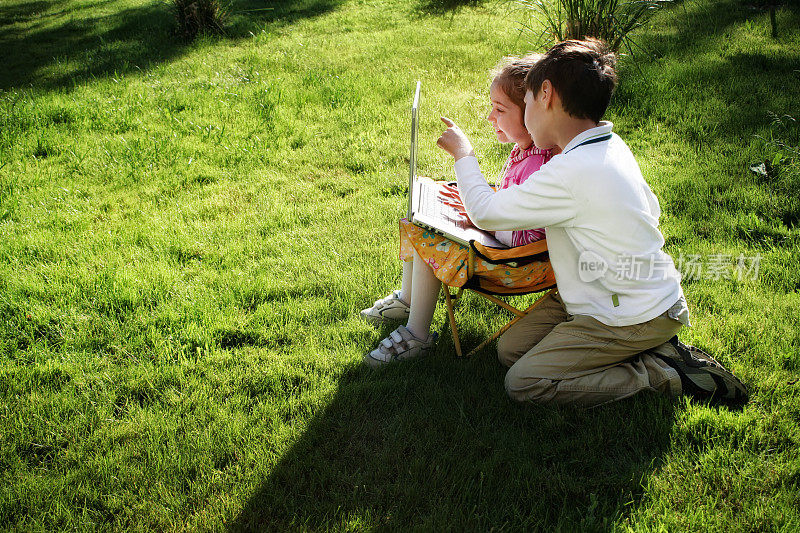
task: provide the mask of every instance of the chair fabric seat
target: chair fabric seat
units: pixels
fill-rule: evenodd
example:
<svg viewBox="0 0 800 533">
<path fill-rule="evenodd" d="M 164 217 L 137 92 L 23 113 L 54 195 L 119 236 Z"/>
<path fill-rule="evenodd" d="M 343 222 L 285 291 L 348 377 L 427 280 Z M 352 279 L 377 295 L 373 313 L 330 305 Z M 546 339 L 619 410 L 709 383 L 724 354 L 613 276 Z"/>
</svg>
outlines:
<svg viewBox="0 0 800 533">
<path fill-rule="evenodd" d="M 456 295 L 450 295 L 450 285 L 445 282 L 445 297 L 451 331 L 457 355 L 462 357 L 462 352 L 455 319 L 454 304 L 464 290 L 471 290 L 511 312 L 515 317 L 494 334 L 468 353 L 467 357 L 476 352 L 501 335 L 538 305 L 544 299 L 539 299 L 524 310 L 517 309 L 496 296 L 524 295 L 547 290 L 555 290 L 556 284 L 555 276 L 549 260 L 546 238 L 520 247 L 499 249 L 484 246 L 476 242 L 471 242 L 467 264 L 467 279 L 460 287 Z"/>
<path fill-rule="evenodd" d="M 475 254 L 475 271 L 463 286 L 465 288 L 497 295 L 517 295 L 534 293 L 556 287 L 554 272 L 550 263 L 546 240 L 541 240 L 520 247 L 499 249 L 487 247 L 475 242 L 471 243 Z M 508 282 L 515 279 L 513 284 Z"/>
</svg>

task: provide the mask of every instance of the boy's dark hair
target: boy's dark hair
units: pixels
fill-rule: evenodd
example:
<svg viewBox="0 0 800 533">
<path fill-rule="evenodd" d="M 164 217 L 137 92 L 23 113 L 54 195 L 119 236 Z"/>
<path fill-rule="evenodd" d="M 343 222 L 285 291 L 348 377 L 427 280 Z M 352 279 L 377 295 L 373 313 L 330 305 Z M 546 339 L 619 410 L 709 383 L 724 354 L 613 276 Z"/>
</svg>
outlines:
<svg viewBox="0 0 800 533">
<path fill-rule="evenodd" d="M 528 54 L 522 57 L 509 56 L 504 58 L 502 62 L 492 71 L 493 75 L 493 83 L 497 83 L 502 90 L 520 109 L 525 110 L 524 98 L 526 90 L 525 81 L 527 75 L 535 63 L 541 59 L 542 54 Z"/>
<path fill-rule="evenodd" d="M 548 50 L 540 60 L 532 67 L 525 80 L 526 89 L 532 91 L 536 97 L 544 80 L 549 80 L 560 99 L 564 110 L 570 115 L 577 118 L 587 118 L 599 123 L 607 108 L 617 80 L 615 69 L 616 57 L 602 40 L 590 38 L 581 41 L 569 40 L 558 43 Z"/>
</svg>

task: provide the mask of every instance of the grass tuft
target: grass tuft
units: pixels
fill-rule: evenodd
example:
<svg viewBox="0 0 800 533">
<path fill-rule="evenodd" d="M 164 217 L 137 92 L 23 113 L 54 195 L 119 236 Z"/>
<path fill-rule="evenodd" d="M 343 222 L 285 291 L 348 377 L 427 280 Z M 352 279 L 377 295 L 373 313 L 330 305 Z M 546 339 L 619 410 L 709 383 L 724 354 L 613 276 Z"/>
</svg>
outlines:
<svg viewBox="0 0 800 533">
<path fill-rule="evenodd" d="M 590 37 L 599 38 L 606 42 L 612 51 L 617 52 L 623 47 L 631 54 L 638 45 L 633 34 L 635 30 L 645 25 L 659 7 L 671 0 L 558 0 L 554 2 L 547 0 L 520 0 L 520 4 L 529 11 L 531 15 L 538 23 L 532 27 L 544 27 L 539 36 L 547 45 L 569 39 L 581 40 Z"/>
<path fill-rule="evenodd" d="M 209 34 L 223 34 L 228 12 L 218 0 L 172 0 L 172 7 L 177 25 L 176 34 L 186 41 L 192 41 L 200 35 Z"/>
</svg>

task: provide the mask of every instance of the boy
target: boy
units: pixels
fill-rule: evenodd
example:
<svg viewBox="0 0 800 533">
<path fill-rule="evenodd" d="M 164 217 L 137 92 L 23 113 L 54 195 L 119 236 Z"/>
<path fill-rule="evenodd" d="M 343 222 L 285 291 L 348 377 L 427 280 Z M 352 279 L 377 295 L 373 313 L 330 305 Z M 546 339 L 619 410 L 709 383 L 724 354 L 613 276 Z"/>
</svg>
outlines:
<svg viewBox="0 0 800 533">
<path fill-rule="evenodd" d="M 469 140 L 453 122 L 443 118 L 448 127 L 437 144 L 453 156 L 460 195 L 469 216 L 477 226 L 489 230 L 514 230 L 544 226 L 558 290 L 547 295 L 541 305 L 499 339 L 498 359 L 509 368 L 504 384 L 510 397 L 518 401 L 569 403 L 592 406 L 624 398 L 646 389 L 674 395 L 690 394 L 703 399 L 734 402 L 747 401 L 747 391 L 743 384 L 706 353 L 678 342 L 676 334 L 683 325 L 688 325 L 688 310 L 673 261 L 661 248 L 665 242 L 658 228 L 659 206 L 627 145 L 614 133 L 610 122 L 601 122 L 616 83 L 615 58 L 599 40 L 567 41 L 554 45 L 532 69 L 526 78 L 525 123 L 537 147 L 561 151 L 523 184 L 494 192 L 481 174 Z"/>
</svg>

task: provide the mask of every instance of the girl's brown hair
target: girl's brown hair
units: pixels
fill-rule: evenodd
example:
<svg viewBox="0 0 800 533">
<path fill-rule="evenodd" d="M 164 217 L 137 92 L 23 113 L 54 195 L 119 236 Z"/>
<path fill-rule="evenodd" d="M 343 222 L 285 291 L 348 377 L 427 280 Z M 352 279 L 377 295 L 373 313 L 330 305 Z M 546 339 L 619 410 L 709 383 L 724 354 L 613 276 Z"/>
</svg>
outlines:
<svg viewBox="0 0 800 533">
<path fill-rule="evenodd" d="M 524 98 L 526 90 L 525 81 L 527 75 L 530 70 L 541 58 L 543 54 L 532 54 L 527 54 L 522 57 L 509 56 L 504 58 L 498 66 L 492 71 L 493 75 L 493 83 L 497 83 L 504 93 L 519 107 L 524 110 Z"/>
</svg>

